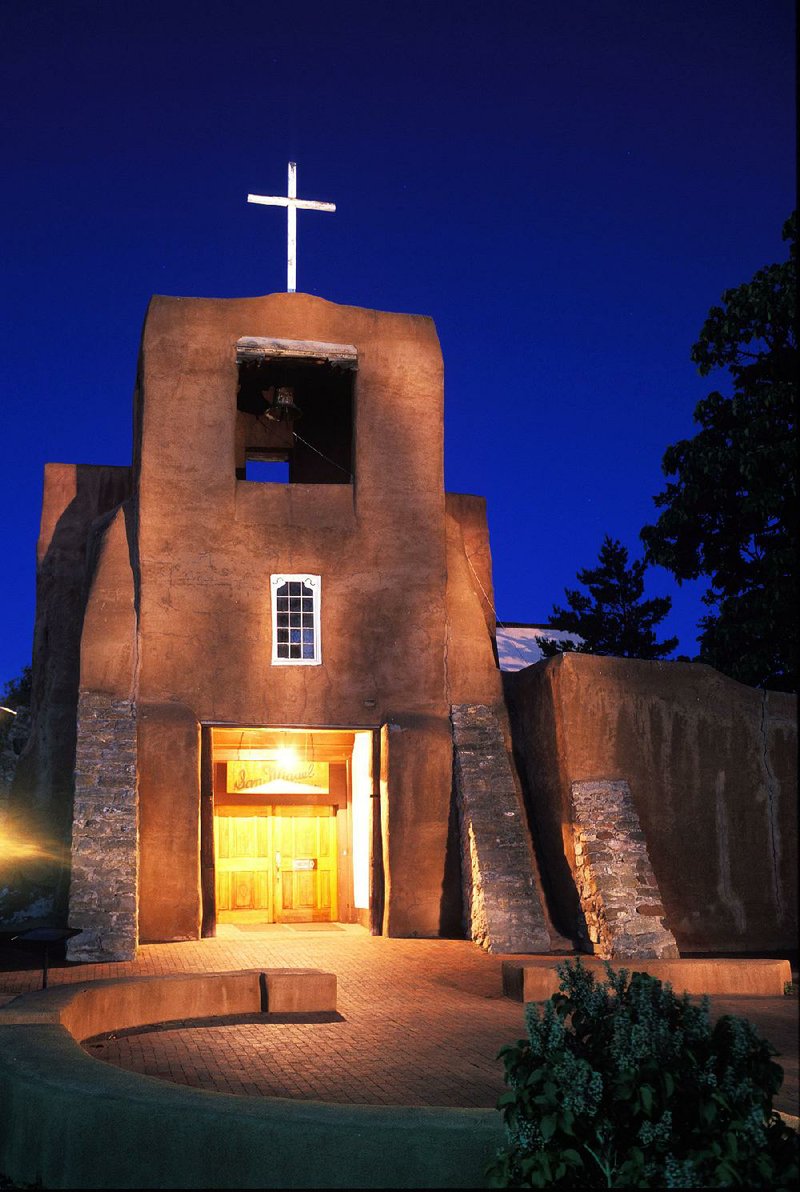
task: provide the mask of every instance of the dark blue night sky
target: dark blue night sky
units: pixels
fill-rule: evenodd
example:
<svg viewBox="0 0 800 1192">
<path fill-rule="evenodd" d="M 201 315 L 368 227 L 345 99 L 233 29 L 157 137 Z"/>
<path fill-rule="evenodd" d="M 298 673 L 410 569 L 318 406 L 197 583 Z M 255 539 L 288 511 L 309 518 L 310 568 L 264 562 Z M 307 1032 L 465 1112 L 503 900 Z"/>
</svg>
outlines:
<svg viewBox="0 0 800 1192">
<path fill-rule="evenodd" d="M 246 204 L 246 194 L 284 192 L 288 160 L 297 161 L 300 197 L 336 201 L 336 214 L 299 212 L 298 288 L 342 303 L 432 315 L 446 358 L 446 486 L 488 496 L 498 613 L 503 620 L 544 621 L 580 567 L 593 565 L 605 532 L 639 552 L 638 531 L 655 513 L 651 498 L 663 487 L 660 460 L 668 444 L 692 433 L 692 408 L 714 383 L 698 376 L 688 356 L 710 305 L 764 264 L 786 257 L 780 228 L 794 205 L 794 7 L 790 0 L 391 0 L 276 3 L 271 0 L 1 0 L 3 215 L 2 357 L 0 687 L 30 659 L 42 471 L 45 461 L 124 464 L 130 461 L 132 391 L 141 324 L 151 293 L 231 297 L 285 289 L 285 212 Z M 668 574 L 653 570 L 647 594 L 673 593 L 675 607 L 662 635 L 679 634 L 679 651 L 694 654 L 699 589 L 677 591 Z"/>
</svg>

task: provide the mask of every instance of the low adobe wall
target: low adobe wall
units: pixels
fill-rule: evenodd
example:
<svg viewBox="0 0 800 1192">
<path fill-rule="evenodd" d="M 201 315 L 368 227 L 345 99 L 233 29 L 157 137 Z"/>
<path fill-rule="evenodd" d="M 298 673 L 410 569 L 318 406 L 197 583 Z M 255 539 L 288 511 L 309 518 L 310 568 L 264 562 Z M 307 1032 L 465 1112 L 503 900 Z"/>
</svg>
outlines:
<svg viewBox="0 0 800 1192">
<path fill-rule="evenodd" d="M 626 967 L 636 972 L 644 972 L 664 983 L 669 983 L 676 995 L 711 996 L 783 997 L 792 979 L 791 965 L 787 959 L 723 959 L 681 959 L 637 961 Z M 543 1001 L 560 991 L 560 975 L 554 961 L 541 957 L 502 961 L 503 992 L 505 996 L 522 1002 Z M 599 981 L 605 978 L 605 962 L 592 955 L 580 961 Z"/>
<path fill-rule="evenodd" d="M 745 687 L 702 664 L 631 660 L 570 653 L 551 659 L 504 677 L 518 765 L 524 781 L 533 830 L 556 923 L 574 939 L 579 937 L 582 917 L 576 889 L 571 800 L 572 783 L 605 780 L 628 782 L 666 914 L 665 921 L 682 952 L 772 952 L 797 948 L 797 697 Z"/>
<path fill-rule="evenodd" d="M 337 976 L 314 969 L 292 968 L 286 969 L 255 970 L 98 980 L 51 987 L 15 998 L 0 1011 L 1 1025 L 52 1024 L 63 1026 L 76 1041 L 113 1031 L 125 1030 L 157 1022 L 177 1021 L 203 1017 L 258 1013 L 307 1013 L 336 1011 Z"/>
<path fill-rule="evenodd" d="M 312 970 L 272 970 L 95 981 L 51 988 L 15 999 L 0 1011 L 0 1170 L 17 1185 L 56 1188 L 353 1188 L 484 1187 L 484 1168 L 503 1141 L 500 1117 L 495 1111 L 335 1105 L 316 1102 L 235 1096 L 179 1086 L 116 1068 L 85 1053 L 76 1039 L 96 1033 L 175 1018 L 261 1011 L 264 991 L 271 1011 L 326 1009 L 335 1006 L 335 976 Z"/>
</svg>

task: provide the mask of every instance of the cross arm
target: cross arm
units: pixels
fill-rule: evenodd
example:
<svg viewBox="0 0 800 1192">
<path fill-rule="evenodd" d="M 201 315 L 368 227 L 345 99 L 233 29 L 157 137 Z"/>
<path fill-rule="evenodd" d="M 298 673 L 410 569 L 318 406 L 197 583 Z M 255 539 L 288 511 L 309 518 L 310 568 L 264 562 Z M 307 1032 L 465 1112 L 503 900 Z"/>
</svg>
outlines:
<svg viewBox="0 0 800 1192">
<path fill-rule="evenodd" d="M 294 201 L 298 208 L 328 211 L 335 211 L 337 206 L 333 203 L 320 201 L 312 201 L 298 199 Z"/>
<path fill-rule="evenodd" d="M 258 195 L 248 194 L 247 199 L 248 202 L 264 205 L 288 206 L 290 200 L 285 197 L 262 196 Z"/>
</svg>

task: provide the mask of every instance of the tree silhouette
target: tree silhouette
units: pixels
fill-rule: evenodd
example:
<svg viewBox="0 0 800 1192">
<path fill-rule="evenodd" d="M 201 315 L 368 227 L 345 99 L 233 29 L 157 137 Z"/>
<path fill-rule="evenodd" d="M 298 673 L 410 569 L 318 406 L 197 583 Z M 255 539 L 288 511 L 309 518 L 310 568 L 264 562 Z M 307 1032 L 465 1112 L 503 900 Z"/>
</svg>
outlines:
<svg viewBox="0 0 800 1192">
<path fill-rule="evenodd" d="M 798 664 L 797 572 L 798 550 L 797 449 L 796 212 L 784 226 L 783 236 L 789 243 L 789 260 L 759 270 L 750 282 L 724 292 L 721 305 L 712 308 L 691 354 L 702 376 L 716 369 L 727 369 L 732 382 L 730 397 L 715 391 L 697 405 L 693 418 L 700 428 L 693 438 L 671 445 L 663 456 L 663 472 L 672 479 L 654 501 L 662 511 L 656 523 L 641 530 L 647 560 L 665 566 L 680 581 L 708 577 L 711 583 L 703 598 L 710 612 L 700 620 L 700 659 L 747 684 L 796 691 Z"/>
<path fill-rule="evenodd" d="M 667 615 L 671 607 L 671 597 L 644 598 L 644 575 L 648 565 L 643 561 L 628 562 L 628 550 L 618 541 L 605 535 L 599 554 L 598 566 L 577 572 L 577 581 L 588 589 L 588 593 L 575 589 L 565 588 L 568 607 L 554 606 L 548 625 L 574 633 L 582 639 L 579 645 L 539 637 L 539 644 L 546 656 L 571 650 L 606 655 L 654 660 L 663 659 L 677 647 L 677 637 L 658 642 L 654 629 Z"/>
</svg>

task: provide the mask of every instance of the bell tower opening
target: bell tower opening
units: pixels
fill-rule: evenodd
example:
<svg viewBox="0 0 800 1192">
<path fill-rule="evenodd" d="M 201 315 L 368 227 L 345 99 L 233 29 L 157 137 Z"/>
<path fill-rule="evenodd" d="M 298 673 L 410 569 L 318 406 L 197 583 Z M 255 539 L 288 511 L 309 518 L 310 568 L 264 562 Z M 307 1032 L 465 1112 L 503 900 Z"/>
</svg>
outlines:
<svg viewBox="0 0 800 1192">
<path fill-rule="evenodd" d="M 349 484 L 353 483 L 354 385 L 357 362 L 356 348 L 347 345 L 253 338 L 240 340 L 237 345 L 236 478 L 243 481 L 259 480 L 303 484 Z"/>
</svg>

